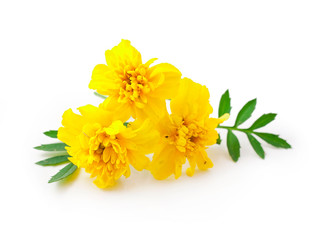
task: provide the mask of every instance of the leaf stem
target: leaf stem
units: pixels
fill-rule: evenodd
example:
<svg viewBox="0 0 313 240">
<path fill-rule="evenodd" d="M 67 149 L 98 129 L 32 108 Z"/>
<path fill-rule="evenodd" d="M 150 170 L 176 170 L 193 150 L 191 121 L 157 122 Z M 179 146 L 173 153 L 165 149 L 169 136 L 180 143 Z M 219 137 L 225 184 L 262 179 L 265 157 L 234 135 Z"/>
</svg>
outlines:
<svg viewBox="0 0 313 240">
<path fill-rule="evenodd" d="M 217 126 L 217 128 L 231 130 L 240 131 L 246 133 L 252 133 L 254 132 L 250 129 L 244 129 L 235 127 L 225 126 Z"/>
<path fill-rule="evenodd" d="M 101 94 L 97 93 L 99 92 L 94 92 L 95 95 L 101 98 L 106 99 L 108 97 Z"/>
</svg>

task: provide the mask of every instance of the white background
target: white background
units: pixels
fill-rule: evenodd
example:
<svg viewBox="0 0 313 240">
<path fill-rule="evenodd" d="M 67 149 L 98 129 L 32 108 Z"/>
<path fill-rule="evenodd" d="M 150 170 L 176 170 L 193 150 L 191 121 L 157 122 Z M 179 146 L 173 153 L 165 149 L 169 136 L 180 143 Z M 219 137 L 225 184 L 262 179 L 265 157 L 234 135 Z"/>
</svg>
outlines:
<svg viewBox="0 0 313 240">
<path fill-rule="evenodd" d="M 313 239 L 312 227 L 313 205 L 312 109 L 313 47 L 313 8 L 312 1 L 265 0 L 261 1 L 115 1 L 0 1 L 0 24 L 1 28 L 0 49 L 0 104 L 1 150 L 0 199 L 1 239 L 196 239 Z M 43 167 L 33 164 L 47 156 L 32 148 L 40 144 L 54 142 L 41 133 L 46 130 L 57 129 L 60 125 L 62 113 L 67 109 L 87 104 L 99 104 L 101 100 L 94 96 L 88 85 L 95 64 L 105 63 L 104 52 L 119 43 L 122 38 L 129 39 L 142 54 L 144 61 L 157 56 L 160 62 L 168 62 L 180 69 L 184 76 L 207 86 L 211 94 L 211 102 L 217 117 L 217 109 L 220 96 L 226 89 L 230 89 L 234 116 L 227 122 L 232 125 L 236 114 L 245 103 L 254 97 L 258 98 L 257 110 L 246 126 L 250 125 L 261 114 L 271 112 L 278 113 L 277 119 L 263 130 L 280 134 L 294 147 L 290 150 L 276 149 L 263 143 L 267 158 L 263 161 L 254 153 L 244 135 L 238 134 L 242 147 L 240 161 L 234 164 L 228 155 L 224 140 L 221 146 L 214 146 L 207 151 L 216 166 L 207 172 L 197 171 L 194 177 L 190 178 L 184 173 L 179 180 L 156 181 L 147 171 L 139 172 L 133 171 L 130 179 L 122 179 L 114 189 L 106 190 L 98 189 L 83 170 L 66 183 L 47 184 L 48 179 L 61 167 Z M 225 140 L 225 132 L 220 132 Z"/>
</svg>

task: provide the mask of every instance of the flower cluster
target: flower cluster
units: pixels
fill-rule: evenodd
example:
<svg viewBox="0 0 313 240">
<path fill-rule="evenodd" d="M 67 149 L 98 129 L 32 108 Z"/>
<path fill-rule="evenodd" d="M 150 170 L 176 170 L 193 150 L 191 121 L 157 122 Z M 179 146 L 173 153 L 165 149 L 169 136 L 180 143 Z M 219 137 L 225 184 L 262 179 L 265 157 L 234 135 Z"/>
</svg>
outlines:
<svg viewBox="0 0 313 240">
<path fill-rule="evenodd" d="M 213 110 L 209 102 L 209 92 L 207 88 L 187 78 L 181 78 L 181 72 L 171 64 L 163 63 L 151 66 L 156 59 L 154 58 L 142 64 L 141 54 L 132 46 L 128 40 L 122 40 L 120 44 L 105 52 L 106 64 L 99 64 L 94 68 L 89 86 L 100 94 L 109 96 L 98 107 L 87 105 L 78 109 L 81 114 L 76 114 L 70 109 L 65 112 L 63 116 L 62 126 L 58 132 L 58 138 L 69 146 L 65 148 L 70 156 L 69 160 L 79 168 L 84 168 L 92 177 L 96 177 L 95 184 L 101 188 L 112 186 L 123 175 L 127 178 L 130 174 L 129 164 L 139 171 L 145 169 L 149 170 L 156 179 L 164 179 L 174 174 L 177 179 L 181 174 L 182 166 L 188 158 L 190 166 L 187 171 L 188 176 L 193 176 L 197 164 L 199 169 L 207 169 L 213 166 L 212 162 L 208 157 L 205 150 L 207 146 L 215 144 L 219 136 L 215 129 L 217 125 L 227 119 L 228 114 L 218 119 L 209 117 Z M 166 99 L 170 99 L 171 113 L 166 112 Z M 154 153 L 151 163 L 146 154 Z M 132 117 L 135 121 L 130 123 L 126 122 Z"/>
<path fill-rule="evenodd" d="M 234 126 L 220 126 L 228 118 L 231 110 L 231 101 L 228 89 L 222 96 L 219 104 L 218 118 L 211 118 L 213 109 L 209 101 L 210 95 L 207 88 L 187 78 L 182 78 L 181 72 L 171 64 L 165 63 L 153 65 L 157 58 L 151 59 L 145 63 L 142 62 L 141 54 L 132 46 L 128 40 L 122 40 L 118 45 L 105 52 L 106 64 L 99 64 L 93 70 L 89 88 L 105 99 L 99 106 L 88 105 L 78 108 L 79 114 L 74 113 L 70 108 L 63 114 L 62 127 L 43 133 L 52 138 L 57 138 L 62 142 L 51 144 L 45 144 L 34 148 L 39 150 L 63 152 L 63 155 L 58 155 L 36 163 L 40 165 L 49 166 L 69 162 L 66 166 L 50 179 L 49 183 L 59 181 L 69 176 L 78 168 L 84 168 L 99 188 L 106 188 L 114 185 L 121 176 L 130 177 L 130 166 L 139 171 L 146 169 L 157 179 L 162 180 L 174 175 L 176 179 L 182 175 L 182 167 L 188 159 L 189 167 L 186 171 L 187 176 L 193 176 L 197 167 L 202 171 L 214 166 L 205 149 L 209 146 L 222 142 L 216 128 L 227 130 L 227 146 L 229 154 L 235 163 L 240 158 L 240 146 L 239 141 L 233 131 L 239 131 L 245 134 L 254 150 L 262 158 L 266 157 L 264 151 L 257 137 L 276 147 L 283 148 L 291 147 L 285 140 L 274 134 L 255 131 L 273 121 L 277 115 L 273 113 L 263 114 L 248 128 L 239 128 L 239 126 L 251 117 L 256 105 L 256 98 L 248 102 L 239 110 Z M 170 101 L 169 112 L 165 101 Z M 147 154 L 153 154 L 152 160 L 148 159 Z"/>
</svg>

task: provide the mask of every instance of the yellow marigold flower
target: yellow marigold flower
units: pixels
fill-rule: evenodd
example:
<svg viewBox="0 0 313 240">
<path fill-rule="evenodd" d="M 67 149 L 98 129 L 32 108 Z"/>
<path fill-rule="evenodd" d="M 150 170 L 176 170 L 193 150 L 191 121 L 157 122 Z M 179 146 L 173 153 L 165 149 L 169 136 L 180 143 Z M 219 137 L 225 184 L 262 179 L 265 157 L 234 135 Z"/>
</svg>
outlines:
<svg viewBox="0 0 313 240">
<path fill-rule="evenodd" d="M 158 132 L 152 129 L 148 119 L 140 124 L 135 122 L 130 126 L 125 127 L 123 123 L 126 119 L 121 118 L 119 114 L 90 105 L 78 108 L 81 115 L 75 113 L 70 109 L 64 113 L 62 123 L 63 127 L 59 128 L 58 135 L 58 139 L 70 146 L 66 148 L 71 157 L 69 160 L 78 167 L 85 168 L 86 172 L 90 173 L 92 178 L 96 176 L 95 184 L 100 188 L 105 188 L 114 185 L 115 181 L 123 175 L 127 178 L 130 174 L 130 164 L 137 170 L 141 171 L 149 165 L 150 161 L 145 155 L 153 152 L 153 148 L 158 137 Z"/>
<path fill-rule="evenodd" d="M 104 95 L 109 95 L 105 102 L 106 108 L 116 110 L 126 116 L 141 117 L 149 117 L 152 119 L 156 119 L 162 111 L 166 111 L 165 99 L 173 98 L 177 92 L 178 87 L 181 79 L 181 74 L 179 70 L 170 64 L 166 63 L 162 63 L 151 67 L 149 66 L 157 59 L 154 58 L 143 64 L 140 53 L 132 46 L 128 40 L 122 40 L 119 44 L 111 49 L 106 51 L 105 54 L 107 65 L 101 63 L 95 67 L 92 73 L 92 78 L 89 87 Z"/>
<path fill-rule="evenodd" d="M 209 92 L 206 87 L 196 83 L 189 79 L 184 78 L 181 82 L 178 94 L 172 99 L 170 104 L 171 110 L 171 115 L 165 114 L 157 125 L 157 127 L 160 133 L 161 141 L 157 148 L 150 166 L 150 171 L 156 179 L 164 179 L 174 174 L 176 179 L 181 176 L 182 166 L 186 161 L 186 157 L 189 160 L 190 168 L 187 169 L 187 175 L 192 176 L 197 165 L 199 169 L 207 169 L 213 167 L 213 163 L 209 158 L 205 150 L 207 146 L 215 144 L 218 138 L 218 134 L 215 129 L 217 125 L 228 119 L 229 115 L 227 114 L 218 119 L 209 117 L 213 110 L 209 102 Z"/>
</svg>

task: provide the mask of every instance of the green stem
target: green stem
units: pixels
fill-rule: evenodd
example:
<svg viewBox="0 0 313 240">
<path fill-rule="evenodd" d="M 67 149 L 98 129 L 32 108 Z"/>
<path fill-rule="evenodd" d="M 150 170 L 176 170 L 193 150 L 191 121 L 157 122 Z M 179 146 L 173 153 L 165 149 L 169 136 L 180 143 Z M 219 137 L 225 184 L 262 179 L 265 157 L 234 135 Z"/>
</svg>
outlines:
<svg viewBox="0 0 313 240">
<path fill-rule="evenodd" d="M 106 99 L 108 97 L 103 95 L 102 95 L 96 92 L 94 92 L 95 95 L 101 98 Z"/>
<path fill-rule="evenodd" d="M 252 133 L 253 131 L 249 129 L 243 129 L 235 127 L 225 126 L 219 126 L 216 128 L 231 130 L 240 131 L 246 133 Z"/>
</svg>

